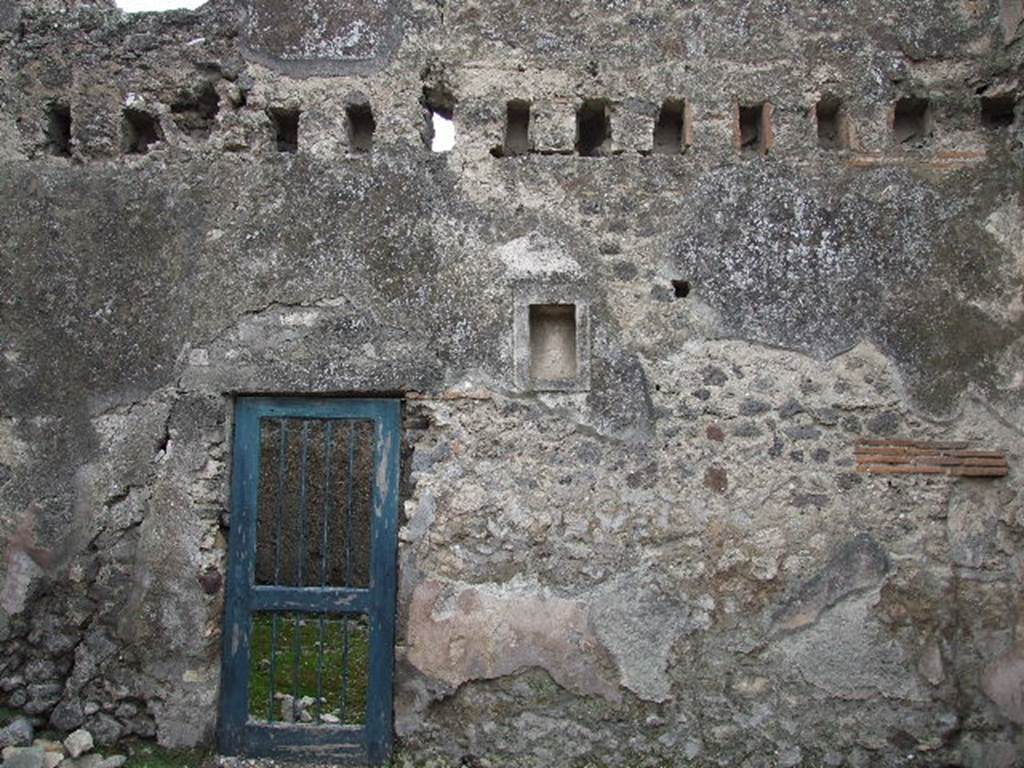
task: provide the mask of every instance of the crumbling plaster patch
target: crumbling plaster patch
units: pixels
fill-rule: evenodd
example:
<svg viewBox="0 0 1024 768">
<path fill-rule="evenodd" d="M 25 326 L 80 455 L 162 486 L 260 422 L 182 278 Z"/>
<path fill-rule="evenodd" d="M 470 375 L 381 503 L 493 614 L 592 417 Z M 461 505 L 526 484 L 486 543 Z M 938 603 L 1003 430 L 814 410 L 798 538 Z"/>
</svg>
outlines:
<svg viewBox="0 0 1024 768">
<path fill-rule="evenodd" d="M 1019 648 L 1015 648 L 995 660 L 986 668 L 982 683 L 985 693 L 997 705 L 1004 716 L 1017 724 L 1024 725 L 1024 655 Z"/>
<path fill-rule="evenodd" d="M 425 580 L 416 586 L 410 604 L 406 659 L 422 673 L 456 688 L 468 681 L 506 676 L 536 666 L 543 668 L 559 683 L 582 694 L 600 696 L 615 702 L 621 695 L 602 667 L 602 650 L 585 603 L 553 596 L 538 588 L 520 584 L 492 585 L 446 585 L 434 580 Z"/>
<path fill-rule="evenodd" d="M 879 600 L 879 593 L 875 591 L 837 604 L 807 629 L 779 641 L 771 653 L 778 654 L 780 667 L 790 670 L 818 689 L 823 697 L 865 701 L 878 696 L 920 702 L 929 701 L 930 695 L 923 687 L 911 660 L 897 642 L 890 637 L 873 617 L 873 609 Z"/>
<path fill-rule="evenodd" d="M 667 670 L 675 642 L 685 635 L 710 628 L 714 601 L 708 594 L 695 600 L 677 588 L 664 570 L 660 571 L 648 565 L 622 574 L 605 582 L 586 597 L 592 604 L 592 623 L 598 637 L 614 658 L 619 669 L 621 685 L 646 701 L 663 702 L 671 697 L 671 682 Z"/>
<path fill-rule="evenodd" d="M 1022 750 L 1016 717 L 1014 641 L 1007 619 L 1019 601 L 1021 499 L 1016 475 L 994 485 L 859 477 L 853 470 L 850 442 L 863 435 L 995 441 L 1019 461 L 1021 401 L 1019 152 L 1014 131 L 977 130 L 976 82 L 1019 83 L 1018 43 L 1004 48 L 995 4 L 870 0 L 830 5 L 798 0 L 781 9 L 742 3 L 561 4 L 532 0 L 406 5 L 386 18 L 405 38 L 381 59 L 386 33 L 359 22 L 394 5 L 299 0 L 276 9 L 289 25 L 267 24 L 294 56 L 349 57 L 308 74 L 241 52 L 235 3 L 215 0 L 195 14 L 124 19 L 50 0 L 28 0 L 6 16 L 0 127 L 4 214 L 2 399 L 32 457 L 0 489 L 0 525 L 6 545 L 27 513 L 38 533 L 66 529 L 72 508 L 88 533 L 56 579 L 27 553 L 0 659 L 3 698 L 44 712 L 54 702 L 9 679 L 30 668 L 41 686 L 71 683 L 49 717 L 63 729 L 80 723 L 182 745 L 212 737 L 221 601 L 196 581 L 222 568 L 228 392 L 417 392 L 407 400 L 410 465 L 401 553 L 403 640 L 458 636 L 453 658 L 420 643 L 399 648 L 397 715 L 400 746 L 411 762 L 657 764 L 902 764 L 907 753 L 935 763 L 1010 767 Z M 592 391 L 527 396 L 511 387 L 513 295 L 520 284 L 570 281 L 585 287 L 594 325 Z M 458 146 L 442 157 L 422 147 L 422 86 L 442 79 L 457 99 Z M 886 118 L 893 100 L 925 91 L 936 106 L 936 131 L 927 149 L 893 147 Z M 684 157 L 646 157 L 658 104 L 671 95 L 693 103 L 694 142 Z M 737 158 L 731 142 L 735 101 L 772 100 L 775 141 L 770 157 Z M 808 111 L 825 87 L 841 90 L 857 135 L 848 153 L 820 152 Z M 592 97 L 610 102 L 613 156 L 573 158 L 575 108 Z M 120 156 L 120 116 L 127 92 L 161 116 L 165 139 L 143 156 Z M 206 139 L 177 130 L 169 104 L 203 80 L 222 98 Z M 509 98 L 530 100 L 534 155 L 492 159 Z M 41 115 L 54 98 L 71 106 L 72 160 L 43 156 Z M 371 153 L 351 155 L 344 110 L 352 92 L 363 94 L 379 123 Z M 277 152 L 266 109 L 301 110 L 297 152 Z M 540 640 L 508 657 L 486 643 L 485 632 Z M 434 583 L 457 601 L 434 617 L 421 590 Z M 852 560 L 834 556 L 863 534 L 875 541 Z M 159 644 L 172 651 L 144 661 L 135 655 Z"/>
<path fill-rule="evenodd" d="M 709 628 L 713 599 L 690 600 L 685 595 L 673 594 L 667 575 L 648 568 L 623 574 L 572 600 L 557 597 L 540 587 L 518 583 L 462 585 L 425 580 L 415 587 L 409 612 L 406 659 L 424 675 L 456 688 L 465 683 L 512 675 L 535 666 L 546 670 L 558 684 L 585 695 L 597 695 L 616 703 L 621 699 L 620 685 L 647 701 L 661 702 L 671 698 L 670 681 L 667 672 L 671 649 L 680 636 Z M 617 673 L 608 670 L 612 659 Z"/>
</svg>

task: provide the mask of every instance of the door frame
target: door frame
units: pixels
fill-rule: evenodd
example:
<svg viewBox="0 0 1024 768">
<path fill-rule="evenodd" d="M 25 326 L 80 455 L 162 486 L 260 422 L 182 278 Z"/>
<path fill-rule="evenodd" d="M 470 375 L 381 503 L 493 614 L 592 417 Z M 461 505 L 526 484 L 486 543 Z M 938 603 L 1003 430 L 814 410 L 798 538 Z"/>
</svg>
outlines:
<svg viewBox="0 0 1024 768">
<path fill-rule="evenodd" d="M 248 396 L 235 399 L 228 570 L 224 615 L 218 744 L 222 754 L 380 764 L 390 758 L 393 742 L 393 677 L 397 566 L 397 535 L 401 401 L 397 399 L 367 399 Z M 260 458 L 260 420 L 265 418 L 320 419 L 374 422 L 373 514 L 372 519 L 370 583 L 368 589 L 306 587 L 294 588 L 255 585 L 255 553 L 259 504 Z M 254 610 L 287 611 L 313 608 L 341 615 L 366 614 L 370 627 L 369 689 L 364 726 L 304 725 L 253 722 L 249 720 L 249 688 L 251 616 Z"/>
</svg>

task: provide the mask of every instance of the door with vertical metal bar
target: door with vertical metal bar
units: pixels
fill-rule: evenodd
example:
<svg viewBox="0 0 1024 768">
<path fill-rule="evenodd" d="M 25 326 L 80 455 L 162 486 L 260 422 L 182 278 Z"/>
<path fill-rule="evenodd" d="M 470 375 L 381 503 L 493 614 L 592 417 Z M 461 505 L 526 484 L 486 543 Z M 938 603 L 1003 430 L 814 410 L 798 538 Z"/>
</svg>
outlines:
<svg viewBox="0 0 1024 768">
<path fill-rule="evenodd" d="M 393 400 L 277 398 L 250 397 L 237 400 L 235 414 L 231 517 L 219 733 L 222 753 L 353 762 L 382 763 L 391 753 L 392 676 L 396 577 L 397 488 L 399 473 L 399 401 Z"/>
</svg>

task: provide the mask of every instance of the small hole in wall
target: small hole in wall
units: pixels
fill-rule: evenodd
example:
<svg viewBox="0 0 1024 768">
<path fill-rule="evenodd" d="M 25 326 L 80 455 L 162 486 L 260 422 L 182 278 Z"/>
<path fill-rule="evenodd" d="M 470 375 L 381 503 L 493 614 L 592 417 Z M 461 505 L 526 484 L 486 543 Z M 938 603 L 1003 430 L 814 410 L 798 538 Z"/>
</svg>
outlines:
<svg viewBox="0 0 1024 768">
<path fill-rule="evenodd" d="M 920 145 L 926 142 L 931 133 L 931 109 L 929 99 L 909 97 L 900 99 L 895 106 L 893 116 L 893 137 L 895 142 L 899 144 L 916 144 Z"/>
<path fill-rule="evenodd" d="M 531 117 L 531 103 L 524 100 L 512 100 L 506 103 L 506 118 L 504 142 L 496 156 L 516 156 L 528 154 L 530 148 L 529 139 L 529 132 Z"/>
<path fill-rule="evenodd" d="M 426 144 L 434 153 L 445 153 L 453 150 L 456 142 L 456 133 L 454 121 L 454 116 L 456 101 L 453 94 L 441 86 L 428 87 L 424 86 L 421 102 L 426 111 L 427 122 L 423 136 Z"/>
<path fill-rule="evenodd" d="M 611 140 L 611 129 L 608 106 L 608 102 L 604 100 L 594 99 L 586 101 L 578 108 L 576 122 L 576 141 L 575 146 L 577 153 L 581 156 L 599 156 L 604 154 L 608 151 Z"/>
<path fill-rule="evenodd" d="M 529 306 L 529 326 L 530 378 L 536 382 L 568 381 L 575 378 L 577 373 L 576 330 L 576 306 L 572 304 L 539 304 Z"/>
<path fill-rule="evenodd" d="M 994 129 L 1004 128 L 1012 126 L 1015 120 L 1016 97 L 1012 94 L 1003 94 L 1005 95 L 981 97 L 981 123 L 983 127 Z"/>
<path fill-rule="evenodd" d="M 823 96 L 814 109 L 817 128 L 818 146 L 824 149 L 842 149 L 846 147 L 845 116 L 842 103 L 836 96 Z"/>
<path fill-rule="evenodd" d="M 67 104 L 53 103 L 47 110 L 47 121 L 45 130 L 46 138 L 46 149 L 49 154 L 60 157 L 71 157 L 71 134 L 72 122 L 70 110 Z"/>
<path fill-rule="evenodd" d="M 363 153 L 368 152 L 372 149 L 373 139 L 376 128 L 376 123 L 370 106 L 367 102 L 358 104 L 349 104 L 346 108 L 346 115 L 348 127 L 349 145 L 352 151 Z"/>
<path fill-rule="evenodd" d="M 175 123 L 182 132 L 195 138 L 207 138 L 215 122 L 220 106 L 220 98 L 212 83 L 204 82 L 193 90 L 182 92 L 171 106 L 171 110 Z"/>
<path fill-rule="evenodd" d="M 685 139 L 685 102 L 681 100 L 666 100 L 662 106 L 655 124 L 653 136 L 653 150 L 655 154 L 679 154 L 686 150 Z"/>
<path fill-rule="evenodd" d="M 762 154 L 766 152 L 769 146 L 768 110 L 764 103 L 751 105 L 739 105 L 738 113 L 739 144 L 742 152 L 756 154 Z"/>
<path fill-rule="evenodd" d="M 455 127 L 452 114 L 438 111 L 431 113 L 431 151 L 438 153 L 444 153 L 452 151 L 455 146 Z"/>
<path fill-rule="evenodd" d="M 275 146 L 279 152 L 294 153 L 298 150 L 299 125 L 301 112 L 297 109 L 275 108 L 269 108 L 268 113 L 274 133 Z"/>
<path fill-rule="evenodd" d="M 677 298 L 686 298 L 690 292 L 690 283 L 686 280 L 672 280 L 671 282 L 673 289 L 674 296 Z"/>
<path fill-rule="evenodd" d="M 156 116 L 143 110 L 132 108 L 126 108 L 123 113 L 122 134 L 122 141 L 123 151 L 127 154 L 146 154 L 153 144 L 163 141 L 163 133 L 158 120 Z"/>
</svg>

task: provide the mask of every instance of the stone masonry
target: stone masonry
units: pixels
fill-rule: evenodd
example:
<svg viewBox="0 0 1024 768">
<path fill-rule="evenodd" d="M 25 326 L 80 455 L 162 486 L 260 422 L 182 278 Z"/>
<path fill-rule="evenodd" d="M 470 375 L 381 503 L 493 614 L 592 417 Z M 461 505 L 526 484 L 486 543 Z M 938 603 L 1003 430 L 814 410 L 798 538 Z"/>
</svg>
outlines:
<svg viewBox="0 0 1024 768">
<path fill-rule="evenodd" d="M 391 395 L 405 401 L 394 724 L 399 762 L 496 766 L 1022 766 L 1024 746 L 1024 1 L 1006 0 L 211 0 L 198 10 L 126 16 L 108 0 L 0 0 L 0 703 L 64 734 L 84 726 L 102 747 L 136 736 L 174 747 L 213 744 L 217 718 L 234 396 L 247 393 Z M 996 478 L 858 473 L 853 447 L 862 438 L 955 441 L 1004 451 L 1010 473 Z M 430 151 L 432 112 L 453 118 L 457 145 L 447 154 Z"/>
</svg>

